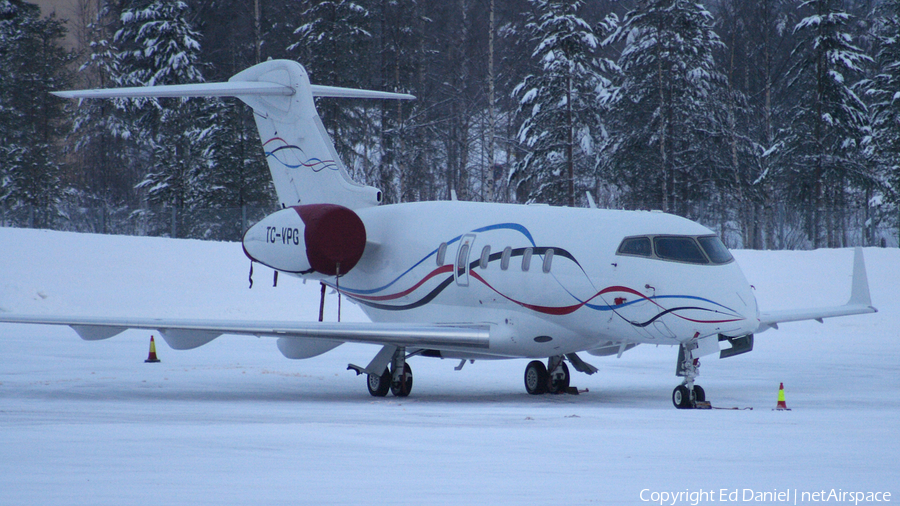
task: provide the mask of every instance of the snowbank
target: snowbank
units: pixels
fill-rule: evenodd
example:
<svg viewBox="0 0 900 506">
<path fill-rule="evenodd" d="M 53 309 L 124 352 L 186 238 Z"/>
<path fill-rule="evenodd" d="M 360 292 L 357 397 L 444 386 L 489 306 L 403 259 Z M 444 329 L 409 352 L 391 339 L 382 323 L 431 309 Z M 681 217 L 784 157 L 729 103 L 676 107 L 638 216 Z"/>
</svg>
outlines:
<svg viewBox="0 0 900 506">
<path fill-rule="evenodd" d="M 347 362 L 366 363 L 378 348 L 346 344 L 321 357 L 297 362 L 281 357 L 273 340 L 225 336 L 197 350 L 176 352 L 158 341 L 159 364 L 145 364 L 150 333 L 133 331 L 103 342 L 83 342 L 68 328 L 0 324 L 0 504 L 299 504 L 640 503 L 654 493 L 683 493 L 675 504 L 764 501 L 727 501 L 733 491 L 790 493 L 843 491 L 890 492 L 898 500 L 900 401 L 899 301 L 900 249 L 865 249 L 875 314 L 785 325 L 757 336 L 754 352 L 725 360 L 705 358 L 699 380 L 716 407 L 754 407 L 750 410 L 679 411 L 671 406 L 676 349 L 640 346 L 620 358 L 591 358 L 601 373 L 573 376 L 573 384 L 591 391 L 579 396 L 528 396 L 521 385 L 525 361 L 475 362 L 456 373 L 453 361 L 413 358 L 416 384 L 412 398 L 371 399 L 362 379 L 345 370 Z M 248 289 L 249 264 L 239 244 L 98 235 L 0 228 L 0 311 L 226 318 L 316 319 L 319 287 L 283 275 L 274 289 L 271 271 L 255 266 L 253 289 Z M 852 250 L 823 250 L 806 252 L 734 252 L 764 309 L 841 304 L 849 297 Z M 784 382 L 790 412 L 774 412 L 779 382 Z M 365 320 L 359 309 L 345 302 L 342 320 Z M 327 319 L 335 320 L 336 299 L 329 295 Z"/>
</svg>

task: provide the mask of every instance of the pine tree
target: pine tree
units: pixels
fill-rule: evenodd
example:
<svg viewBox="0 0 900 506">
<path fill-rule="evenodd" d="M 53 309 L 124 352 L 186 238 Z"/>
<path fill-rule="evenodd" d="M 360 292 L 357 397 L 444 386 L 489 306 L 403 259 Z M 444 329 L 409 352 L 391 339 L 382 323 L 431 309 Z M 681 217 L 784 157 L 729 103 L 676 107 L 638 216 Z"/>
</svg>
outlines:
<svg viewBox="0 0 900 506">
<path fill-rule="evenodd" d="M 413 92 L 418 98 L 415 102 L 397 101 L 381 101 L 368 110 L 369 134 L 377 139 L 377 144 L 370 156 L 364 159 L 369 183 L 380 188 L 386 203 L 397 203 L 423 193 L 433 198 L 439 191 L 428 187 L 446 177 L 442 182 L 445 196 L 459 184 L 449 174 L 451 165 L 447 151 L 447 137 L 459 137 L 452 134 L 456 126 L 444 114 L 454 100 L 443 96 L 441 88 L 447 88 L 451 73 L 459 74 L 442 60 L 429 61 L 428 57 L 437 55 L 427 51 L 426 38 L 438 35 L 426 33 L 426 28 L 437 29 L 441 24 L 432 20 L 441 8 L 456 8 L 455 3 L 421 2 L 414 0 L 384 0 L 371 3 L 375 30 L 373 36 L 376 43 L 369 64 L 372 71 L 374 89 L 397 92 Z M 439 157 L 444 157 L 448 169 L 444 173 L 438 172 Z M 452 59 L 446 47 L 447 39 L 443 39 L 445 45 L 439 55 Z M 434 128 L 435 122 L 441 122 L 441 128 Z"/>
<path fill-rule="evenodd" d="M 66 68 L 74 57 L 60 46 L 66 33 L 63 23 L 53 17 L 41 18 L 37 5 L 7 0 L 0 0 L 0 120 L 0 204 L 13 211 L 29 207 L 33 213 L 32 225 L 40 227 L 49 225 L 58 211 L 58 205 L 64 189 L 61 183 L 63 156 L 60 143 L 66 129 L 63 101 L 51 95 L 50 91 L 68 88 L 70 75 Z"/>
<path fill-rule="evenodd" d="M 259 137 L 252 119 L 252 111 L 242 103 L 234 99 L 210 102 L 207 116 L 197 119 L 206 127 L 201 130 L 200 135 L 205 150 L 202 154 L 202 158 L 210 162 L 209 171 L 215 175 L 212 184 L 221 188 L 204 200 L 207 206 L 223 205 L 232 208 L 242 208 L 246 206 L 269 209 L 275 205 L 274 189 L 260 145 Z"/>
<path fill-rule="evenodd" d="M 865 134 L 863 128 L 866 122 L 866 107 L 853 88 L 863 73 L 862 64 L 871 59 L 852 43 L 852 36 L 846 29 L 851 16 L 841 10 L 834 0 L 808 0 L 800 6 L 811 12 L 793 27 L 800 39 L 792 54 L 795 63 L 790 70 L 788 88 L 797 91 L 791 113 L 791 132 L 788 141 L 794 151 L 793 161 L 795 198 L 814 206 L 810 237 L 816 247 L 838 245 L 837 226 L 833 219 L 835 207 L 846 203 L 844 189 L 848 182 L 857 181 L 866 172 L 858 156 L 860 143 Z"/>
<path fill-rule="evenodd" d="M 204 143 L 210 136 L 206 126 L 210 111 L 209 102 L 198 99 L 136 100 L 133 105 L 132 135 L 142 140 L 147 151 L 150 170 L 137 186 L 145 191 L 148 202 L 171 207 L 181 211 L 214 205 L 222 189 L 216 182 Z M 133 86 L 183 84 L 203 81 L 199 60 L 200 52 L 199 35 L 188 20 L 189 6 L 181 1 L 154 0 L 148 3 L 137 0 L 122 12 L 122 28 L 115 34 L 115 40 L 120 49 L 118 60 L 123 82 Z"/>
<path fill-rule="evenodd" d="M 107 234 L 113 225 L 108 216 L 126 205 L 138 205 L 137 192 L 133 189 L 137 178 L 142 177 L 139 166 L 143 159 L 139 156 L 129 125 L 128 103 L 123 100 L 82 100 L 73 103 L 75 119 L 70 137 L 71 151 L 77 163 L 77 189 L 73 195 L 75 205 L 92 207 L 100 210 L 100 217 L 90 230 Z M 119 67 L 118 50 L 112 36 L 121 27 L 120 10 L 115 2 L 105 1 L 100 3 L 96 12 L 90 12 L 91 19 L 85 19 L 84 34 L 86 47 L 82 48 L 84 59 L 78 69 L 79 88 L 107 88 L 125 85 Z"/>
<path fill-rule="evenodd" d="M 295 41 L 286 50 L 304 64 L 314 84 L 356 88 L 370 88 L 372 84 L 367 73 L 358 71 L 369 62 L 372 40 L 372 16 L 362 2 L 350 0 L 306 0 L 301 4 L 304 8 L 299 18 L 303 23 L 294 30 Z M 365 142 L 365 123 L 370 119 L 365 117 L 365 109 L 351 102 L 328 99 L 318 101 L 317 108 L 338 152 L 351 168 L 356 164 L 356 148 Z"/>
<path fill-rule="evenodd" d="M 532 56 L 540 67 L 540 71 L 528 76 L 512 91 L 519 100 L 518 114 L 523 118 L 518 134 L 518 140 L 528 152 L 516 166 L 514 176 L 518 182 L 517 193 L 524 194 L 526 200 L 574 207 L 576 179 L 587 175 L 594 165 L 594 139 L 602 135 L 602 126 L 598 112 L 598 95 L 604 91 L 607 85 L 595 71 L 592 55 L 599 43 L 592 29 L 577 13 L 584 2 L 556 0 L 532 0 L 534 10 L 525 27 L 535 45 Z"/>
<path fill-rule="evenodd" d="M 213 81 L 225 81 L 235 74 L 269 57 L 284 58 L 288 39 L 294 30 L 298 16 L 296 2 L 277 2 L 234 0 L 216 0 L 200 6 L 194 15 L 203 22 L 198 25 L 203 41 L 204 77 Z M 210 100 L 208 117 L 198 118 L 198 124 L 202 122 L 206 158 L 211 160 L 217 183 L 221 188 L 218 204 L 243 210 L 246 206 L 268 210 L 275 206 L 274 191 L 254 121 L 252 109 L 236 99 Z"/>
<path fill-rule="evenodd" d="M 717 30 L 724 43 L 716 53 L 716 60 L 726 78 L 727 87 L 718 99 L 722 100 L 724 116 L 720 122 L 725 143 L 720 153 L 719 165 L 730 168 L 719 179 L 719 186 L 728 193 L 719 201 L 726 205 L 718 211 L 722 221 L 729 220 L 740 228 L 743 248 L 771 248 L 776 246 L 774 217 L 778 191 L 782 188 L 783 170 L 787 153 L 783 137 L 785 111 L 789 105 L 785 99 L 788 94 L 781 91 L 786 81 L 778 69 L 787 66 L 787 54 L 777 48 L 792 46 L 791 31 L 783 28 L 794 25 L 788 20 L 796 8 L 785 0 L 760 0 L 753 2 L 738 0 L 722 0 L 718 5 Z"/>
<path fill-rule="evenodd" d="M 703 6 L 688 0 L 650 0 L 626 14 L 617 30 L 604 41 L 604 45 L 625 44 L 618 62 L 623 76 L 612 114 L 614 140 L 607 152 L 606 163 L 611 176 L 625 192 L 632 206 L 661 207 L 664 211 L 685 212 L 684 203 L 707 197 L 713 192 L 716 172 L 722 170 L 715 159 L 722 128 L 717 119 L 725 116 L 721 110 L 721 101 L 714 100 L 721 92 L 723 77 L 717 69 L 713 53 L 722 44 L 712 29 L 712 16 Z"/>
<path fill-rule="evenodd" d="M 881 7 L 877 38 L 878 51 L 875 55 L 875 68 L 877 72 L 867 87 L 867 95 L 870 100 L 873 130 L 875 157 L 879 167 L 878 174 L 889 198 L 894 202 L 895 208 L 900 207 L 900 0 L 886 0 Z"/>
</svg>

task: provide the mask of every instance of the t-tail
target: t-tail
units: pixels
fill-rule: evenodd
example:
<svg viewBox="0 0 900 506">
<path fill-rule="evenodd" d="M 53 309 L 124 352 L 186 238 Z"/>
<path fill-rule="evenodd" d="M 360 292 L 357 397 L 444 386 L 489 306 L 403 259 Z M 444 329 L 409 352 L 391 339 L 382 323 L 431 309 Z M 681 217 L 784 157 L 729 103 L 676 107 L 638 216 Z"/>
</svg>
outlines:
<svg viewBox="0 0 900 506">
<path fill-rule="evenodd" d="M 322 203 L 337 204 L 353 210 L 380 204 L 382 194 L 377 188 L 363 185 L 351 179 L 323 125 L 314 105 L 313 97 L 396 99 L 414 99 L 413 95 L 335 87 L 311 85 L 306 70 L 299 63 L 288 60 L 270 60 L 242 71 L 224 83 L 209 83 L 55 92 L 58 96 L 68 98 L 204 97 L 237 97 L 252 108 L 266 158 L 280 203 L 284 207 Z"/>
</svg>

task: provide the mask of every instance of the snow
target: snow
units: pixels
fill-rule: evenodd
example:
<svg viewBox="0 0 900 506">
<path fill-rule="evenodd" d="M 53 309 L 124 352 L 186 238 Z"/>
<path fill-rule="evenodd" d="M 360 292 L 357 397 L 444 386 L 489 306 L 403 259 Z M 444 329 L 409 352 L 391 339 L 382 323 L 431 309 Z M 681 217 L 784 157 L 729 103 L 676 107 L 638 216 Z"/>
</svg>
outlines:
<svg viewBox="0 0 900 506">
<path fill-rule="evenodd" d="M 174 351 L 157 339 L 160 364 L 146 364 L 150 332 L 131 331 L 106 341 L 84 342 L 67 327 L 0 325 L 0 505 L 247 504 L 589 504 L 637 504 L 654 492 L 714 492 L 715 502 L 722 502 L 719 490 L 796 493 L 826 491 L 890 492 L 897 501 L 900 411 L 899 250 L 868 248 L 865 253 L 876 314 L 793 324 L 757 336 L 754 352 L 725 360 L 705 358 L 699 380 L 716 407 L 754 407 L 750 410 L 681 411 L 671 407 L 676 349 L 640 346 L 618 358 L 583 357 L 601 370 L 593 376 L 574 373 L 573 384 L 590 391 L 577 396 L 528 396 L 521 381 L 526 360 L 474 362 L 456 373 L 457 362 L 414 357 L 415 384 L 411 398 L 370 398 L 363 380 L 345 369 L 348 362 L 366 364 L 378 348 L 347 344 L 313 360 L 293 361 L 280 356 L 273 340 L 224 336 L 194 351 Z M 248 290 L 249 265 L 238 244 L 0 228 L 0 311 L 25 313 L 244 318 L 316 319 L 319 286 L 282 275 L 273 289 L 271 271 L 256 265 L 253 288 Z M 763 309 L 840 304 L 850 295 L 851 249 L 783 252 L 734 251 Z M 780 382 L 784 383 L 789 412 L 773 412 Z M 344 301 L 343 321 L 365 320 L 358 308 Z M 327 320 L 335 320 L 335 295 L 327 296 Z"/>
</svg>

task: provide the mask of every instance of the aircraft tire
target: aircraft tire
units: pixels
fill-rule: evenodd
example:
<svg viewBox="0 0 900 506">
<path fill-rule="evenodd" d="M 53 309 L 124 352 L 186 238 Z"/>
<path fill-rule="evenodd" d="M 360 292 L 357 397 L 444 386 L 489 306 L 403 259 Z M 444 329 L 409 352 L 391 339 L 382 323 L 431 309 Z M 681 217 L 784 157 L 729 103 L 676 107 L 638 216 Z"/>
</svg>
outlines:
<svg viewBox="0 0 900 506">
<path fill-rule="evenodd" d="M 385 397 L 390 389 L 391 387 L 391 375 L 388 369 L 386 367 L 382 375 L 367 375 L 367 385 L 370 395 L 377 397 Z"/>
<path fill-rule="evenodd" d="M 404 365 L 404 370 L 403 377 L 399 383 L 394 384 L 389 377 L 390 387 L 391 392 L 394 396 L 401 397 L 407 397 L 411 392 L 413 381 L 413 374 L 408 363 Z"/>
<path fill-rule="evenodd" d="M 530 395 L 537 395 L 546 393 L 549 381 L 549 376 L 546 367 L 542 362 L 536 360 L 531 362 L 526 366 L 524 379 L 526 390 Z"/>
<path fill-rule="evenodd" d="M 690 397 L 690 392 L 685 385 L 678 385 L 673 391 L 672 397 L 673 403 L 677 409 L 685 409 L 692 408 L 693 404 Z"/>
<path fill-rule="evenodd" d="M 704 389 L 700 386 L 698 385 L 694 385 L 694 396 L 695 402 L 705 402 L 705 393 Z"/>
<path fill-rule="evenodd" d="M 562 371 L 563 377 L 561 378 L 555 378 L 553 373 L 548 373 L 548 392 L 552 394 L 565 393 L 570 385 L 570 375 L 569 370 L 565 362 L 561 362 L 557 368 Z"/>
</svg>

